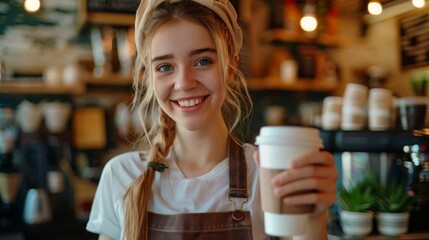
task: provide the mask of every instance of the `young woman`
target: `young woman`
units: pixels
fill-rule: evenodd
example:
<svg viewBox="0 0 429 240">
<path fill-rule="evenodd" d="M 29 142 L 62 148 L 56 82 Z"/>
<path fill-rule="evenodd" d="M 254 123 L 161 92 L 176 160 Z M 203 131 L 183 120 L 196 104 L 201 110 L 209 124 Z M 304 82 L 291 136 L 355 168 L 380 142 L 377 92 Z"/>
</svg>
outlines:
<svg viewBox="0 0 429 240">
<path fill-rule="evenodd" d="M 240 142 L 237 137 L 241 135 L 240 130 L 244 119 L 249 115 L 252 106 L 244 79 L 237 68 L 238 56 L 242 42 L 242 35 L 233 6 L 226 0 L 142 0 L 136 15 L 136 38 L 137 56 L 135 64 L 134 85 L 135 91 L 134 106 L 138 107 L 144 132 L 142 138 L 144 149 L 140 152 L 130 152 L 117 156 L 106 164 L 96 193 L 87 227 L 88 231 L 100 234 L 100 239 L 125 239 L 129 240 L 154 239 L 268 239 L 264 232 L 258 181 L 257 149 L 254 145 Z M 325 211 L 335 202 L 335 183 L 337 175 L 331 154 L 321 151 L 293 161 L 294 171 L 285 171 L 272 178 L 276 194 L 291 204 L 311 204 L 315 206 L 311 219 L 311 226 L 305 239 L 326 239 Z M 289 196 L 294 192 L 304 190 L 311 193 Z"/>
</svg>

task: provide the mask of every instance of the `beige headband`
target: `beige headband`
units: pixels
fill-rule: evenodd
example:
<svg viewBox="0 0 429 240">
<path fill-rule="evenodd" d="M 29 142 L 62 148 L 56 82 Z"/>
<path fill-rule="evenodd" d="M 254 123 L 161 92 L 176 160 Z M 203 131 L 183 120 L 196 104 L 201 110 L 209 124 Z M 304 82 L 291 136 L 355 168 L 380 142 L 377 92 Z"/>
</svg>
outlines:
<svg viewBox="0 0 429 240">
<path fill-rule="evenodd" d="M 192 0 L 210 9 L 214 12 L 221 18 L 228 28 L 229 31 L 234 38 L 234 43 L 238 54 L 242 45 L 242 33 L 241 29 L 238 24 L 237 19 L 237 14 L 234 8 L 231 3 L 227 0 Z M 136 13 L 135 26 L 135 37 L 137 50 L 140 51 L 140 47 L 139 45 L 142 36 L 141 31 L 147 20 L 149 13 L 154 9 L 160 4 L 167 0 L 141 0 L 139 7 Z M 170 2 L 176 2 L 181 0 L 170 0 Z"/>
</svg>

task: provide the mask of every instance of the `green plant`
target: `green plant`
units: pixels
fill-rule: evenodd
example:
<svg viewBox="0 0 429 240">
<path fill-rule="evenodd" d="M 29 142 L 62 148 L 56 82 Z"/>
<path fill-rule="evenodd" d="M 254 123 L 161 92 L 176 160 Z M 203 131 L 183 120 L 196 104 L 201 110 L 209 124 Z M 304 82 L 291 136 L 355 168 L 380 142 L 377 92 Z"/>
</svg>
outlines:
<svg viewBox="0 0 429 240">
<path fill-rule="evenodd" d="M 344 186 L 340 188 L 338 196 L 338 200 L 339 204 L 343 210 L 351 211 L 356 212 L 363 212 L 367 211 L 372 210 L 376 203 L 377 199 L 378 184 L 374 176 L 369 174 L 363 177 L 364 178 L 357 182 L 349 189 L 345 188 Z"/>
<path fill-rule="evenodd" d="M 407 195 L 406 186 L 404 182 L 391 181 L 384 187 L 380 187 L 378 196 L 376 204 L 376 208 L 378 212 L 400 213 L 409 211 L 414 203 L 415 197 Z"/>
</svg>

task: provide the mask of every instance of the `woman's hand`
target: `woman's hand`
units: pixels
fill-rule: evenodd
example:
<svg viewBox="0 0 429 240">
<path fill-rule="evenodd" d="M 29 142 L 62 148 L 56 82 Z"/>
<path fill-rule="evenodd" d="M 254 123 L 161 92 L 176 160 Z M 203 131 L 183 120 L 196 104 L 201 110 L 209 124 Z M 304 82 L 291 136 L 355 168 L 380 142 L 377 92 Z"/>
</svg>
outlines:
<svg viewBox="0 0 429 240">
<path fill-rule="evenodd" d="M 272 178 L 272 183 L 274 187 L 274 192 L 278 197 L 282 197 L 284 202 L 288 204 L 313 204 L 315 207 L 313 212 L 313 216 L 316 216 L 322 213 L 335 203 L 336 195 L 336 182 L 338 174 L 334 164 L 334 157 L 328 152 L 322 151 L 309 154 L 294 160 L 291 165 L 291 169 L 286 170 L 281 172 Z M 257 150 L 254 155 L 257 165 L 259 162 L 259 153 Z M 308 193 L 306 193 L 288 196 L 292 193 L 304 191 Z"/>
</svg>

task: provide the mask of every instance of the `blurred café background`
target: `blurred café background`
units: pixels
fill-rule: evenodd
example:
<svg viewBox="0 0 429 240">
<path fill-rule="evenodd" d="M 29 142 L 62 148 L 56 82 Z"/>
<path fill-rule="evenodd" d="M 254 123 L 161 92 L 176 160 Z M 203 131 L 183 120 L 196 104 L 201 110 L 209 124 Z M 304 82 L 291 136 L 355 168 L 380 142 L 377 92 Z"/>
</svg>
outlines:
<svg viewBox="0 0 429 240">
<path fill-rule="evenodd" d="M 429 239 L 427 220 L 429 212 L 429 162 L 428 158 L 429 122 L 428 112 L 429 50 L 429 2 L 424 0 L 233 0 L 245 37 L 243 49 L 240 53 L 240 69 L 245 73 L 255 108 L 247 136 L 242 137 L 251 143 L 262 125 L 295 125 L 319 128 L 326 149 L 334 154 L 340 175 L 337 186 L 352 185 L 368 169 L 375 170 L 380 182 L 385 182 L 393 176 L 404 179 L 408 188 L 418 191 L 419 198 L 410 218 L 407 232 L 395 239 Z M 130 108 L 132 89 L 132 69 L 134 53 L 134 14 L 140 0 L 0 0 L 0 239 L 97 239 L 84 229 L 97 183 L 104 165 L 113 155 L 137 148 L 136 139 L 140 129 L 136 112 Z M 336 203 L 330 210 L 327 228 L 331 239 L 342 239 L 343 233 L 339 218 L 339 208 Z M 367 239 L 378 239 L 380 234 L 375 227 Z"/>
</svg>

